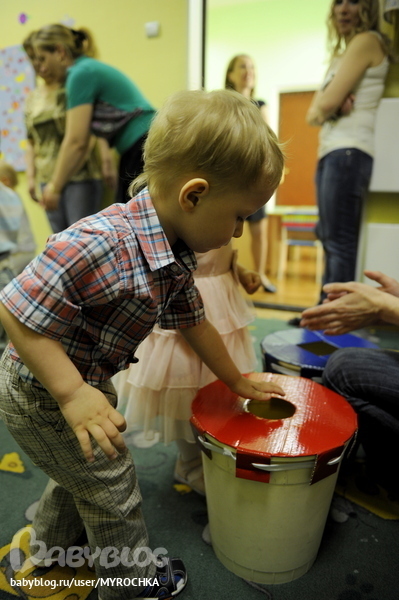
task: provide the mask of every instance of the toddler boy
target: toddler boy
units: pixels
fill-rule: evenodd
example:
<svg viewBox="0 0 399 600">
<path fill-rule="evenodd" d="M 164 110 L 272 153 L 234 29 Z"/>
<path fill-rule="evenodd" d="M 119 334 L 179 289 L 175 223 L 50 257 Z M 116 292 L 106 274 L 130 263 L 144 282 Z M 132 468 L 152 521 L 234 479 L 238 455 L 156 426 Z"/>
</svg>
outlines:
<svg viewBox="0 0 399 600">
<path fill-rule="evenodd" d="M 281 179 L 284 158 L 275 136 L 263 120 L 257 107 L 239 94 L 229 91 L 205 92 L 197 91 L 174 94 L 153 121 L 144 149 L 145 170 L 132 186 L 135 197 L 125 205 L 115 204 L 51 237 L 44 252 L 0 293 L 0 317 L 12 342 L 4 353 L 0 367 L 0 416 L 22 448 L 51 479 L 42 497 L 33 524 L 36 538 L 48 548 L 56 545 L 66 549 L 86 530 L 92 552 L 109 547 L 127 551 L 130 563 L 103 561 L 97 556 L 94 561 L 97 577 L 130 578 L 133 584 L 122 588 L 99 586 L 100 600 L 143 598 L 172 598 L 184 588 L 187 579 L 183 563 L 178 559 L 164 559 L 143 565 L 136 557 L 149 542 L 140 507 L 141 498 L 132 460 L 121 434 L 125 427 L 124 417 L 116 410 L 116 395 L 109 378 L 133 362 L 135 350 L 157 322 L 164 328 L 179 329 L 207 366 L 238 395 L 248 398 L 267 399 L 274 393 L 285 393 L 277 384 L 253 382 L 242 376 L 232 361 L 218 333 L 205 318 L 202 302 L 191 276 L 196 267 L 194 253 L 219 247 L 242 234 L 244 220 L 268 201 Z M 144 578 L 156 578 L 156 584 L 144 586 Z"/>
</svg>

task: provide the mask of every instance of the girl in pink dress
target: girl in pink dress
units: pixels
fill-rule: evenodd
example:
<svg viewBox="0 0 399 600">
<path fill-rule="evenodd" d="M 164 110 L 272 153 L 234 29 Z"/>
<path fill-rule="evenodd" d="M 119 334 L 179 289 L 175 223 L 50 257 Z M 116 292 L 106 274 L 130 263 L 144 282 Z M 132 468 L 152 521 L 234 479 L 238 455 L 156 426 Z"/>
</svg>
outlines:
<svg viewBox="0 0 399 600">
<path fill-rule="evenodd" d="M 200 494 L 205 493 L 200 451 L 195 443 L 189 420 L 191 416 L 191 403 L 199 389 L 215 380 L 214 374 L 203 364 L 178 331 L 161 329 L 157 326 L 140 346 L 135 355 L 140 361 L 117 375 L 114 380 L 118 393 L 120 410 L 124 411 L 124 415 L 127 422 L 127 432 L 141 431 L 145 441 L 162 440 L 166 445 L 175 440 L 179 450 L 174 476 L 177 481 L 187 484 Z M 208 318 L 220 333 L 228 351 L 242 373 L 252 372 L 256 366 L 256 358 L 250 334 L 247 327 L 255 316 L 240 292 L 239 282 L 250 295 L 257 290 L 261 283 L 259 275 L 238 265 L 236 261 L 236 253 L 230 244 L 203 254 L 197 254 L 198 267 L 195 273 L 195 282 L 202 296 Z"/>
</svg>

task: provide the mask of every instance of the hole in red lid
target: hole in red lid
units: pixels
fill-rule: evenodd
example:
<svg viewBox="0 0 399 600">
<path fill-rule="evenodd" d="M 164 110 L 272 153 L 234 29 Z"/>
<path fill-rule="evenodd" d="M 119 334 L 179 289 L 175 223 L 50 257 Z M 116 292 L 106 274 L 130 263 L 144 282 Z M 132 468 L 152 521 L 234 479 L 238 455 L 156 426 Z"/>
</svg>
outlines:
<svg viewBox="0 0 399 600">
<path fill-rule="evenodd" d="M 278 420 L 288 418 L 293 416 L 297 408 L 290 402 L 278 397 L 273 397 L 269 400 L 264 401 L 260 400 L 250 400 L 245 403 L 245 410 L 250 413 L 258 417 L 270 420 Z"/>
</svg>

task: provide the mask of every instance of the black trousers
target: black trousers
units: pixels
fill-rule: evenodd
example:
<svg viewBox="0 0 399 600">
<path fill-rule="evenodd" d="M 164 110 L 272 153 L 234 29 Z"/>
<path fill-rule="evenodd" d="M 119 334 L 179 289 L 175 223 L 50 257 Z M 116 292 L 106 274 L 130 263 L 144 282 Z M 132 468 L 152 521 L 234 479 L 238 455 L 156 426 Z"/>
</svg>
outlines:
<svg viewBox="0 0 399 600">
<path fill-rule="evenodd" d="M 144 164 L 143 161 L 143 147 L 147 134 L 146 134 L 138 140 L 120 157 L 119 170 L 119 179 L 117 192 L 115 201 L 119 203 L 125 203 L 130 199 L 130 195 L 128 193 L 128 189 L 131 183 L 138 175 L 142 173 Z"/>
</svg>

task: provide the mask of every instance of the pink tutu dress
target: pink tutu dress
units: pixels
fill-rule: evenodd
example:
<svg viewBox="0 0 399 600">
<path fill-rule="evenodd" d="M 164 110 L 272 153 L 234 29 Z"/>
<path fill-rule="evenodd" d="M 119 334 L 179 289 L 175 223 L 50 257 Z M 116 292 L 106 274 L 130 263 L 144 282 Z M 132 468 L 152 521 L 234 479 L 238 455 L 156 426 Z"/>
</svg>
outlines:
<svg viewBox="0 0 399 600">
<path fill-rule="evenodd" d="M 127 433 L 134 431 L 142 431 L 146 440 L 157 438 L 167 444 L 175 440 L 194 441 L 189 421 L 191 414 L 191 403 L 198 390 L 216 379 L 215 375 L 205 366 L 178 331 L 161 329 L 158 325 L 139 347 L 135 355 L 140 361 L 114 377 L 114 384 L 117 389 L 120 409 L 124 414 L 127 424 Z M 249 373 L 256 368 L 256 358 L 250 334 L 247 326 L 254 318 L 253 312 L 241 294 L 235 266 L 237 255 L 230 244 L 219 249 L 210 251 L 204 254 L 197 254 L 198 268 L 195 273 L 195 282 L 203 299 L 207 317 L 220 333 L 228 351 L 241 373 Z"/>
</svg>

